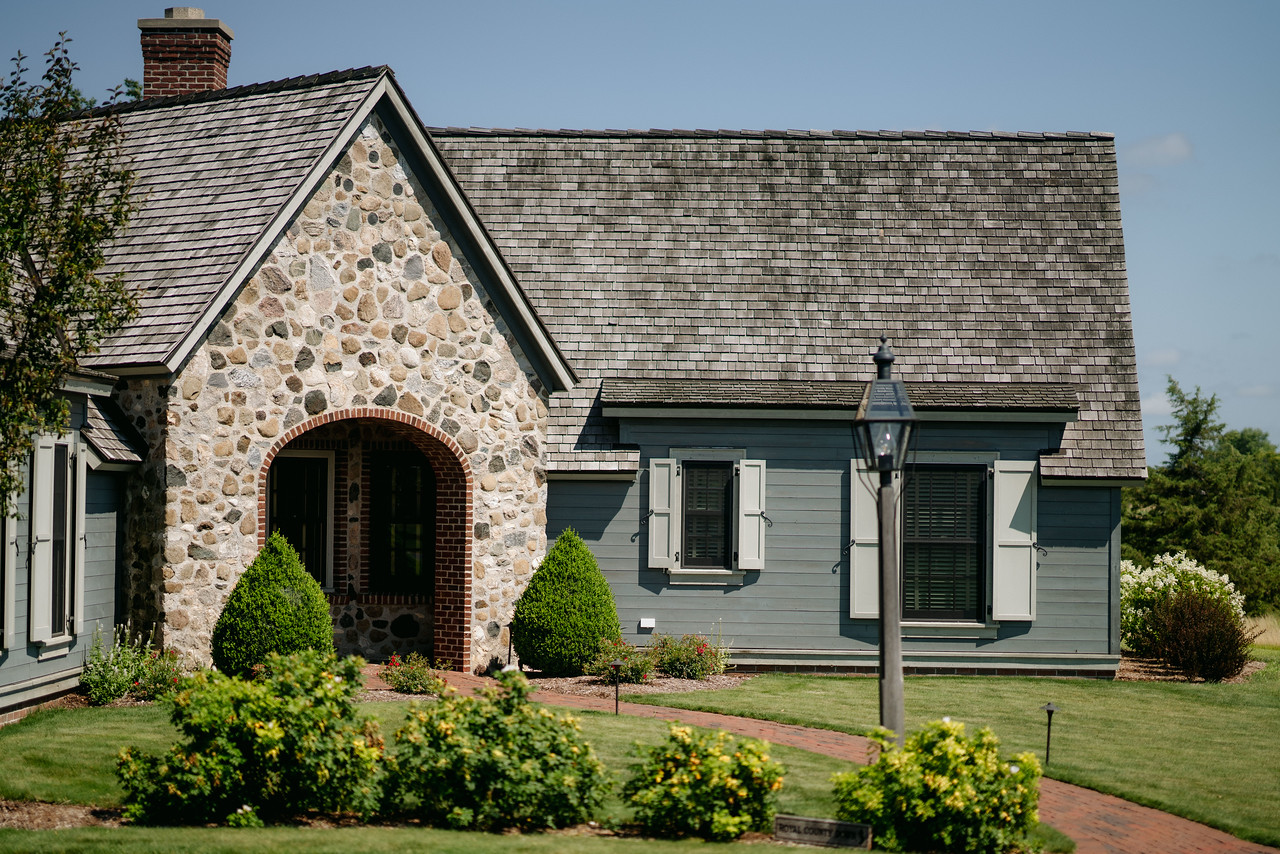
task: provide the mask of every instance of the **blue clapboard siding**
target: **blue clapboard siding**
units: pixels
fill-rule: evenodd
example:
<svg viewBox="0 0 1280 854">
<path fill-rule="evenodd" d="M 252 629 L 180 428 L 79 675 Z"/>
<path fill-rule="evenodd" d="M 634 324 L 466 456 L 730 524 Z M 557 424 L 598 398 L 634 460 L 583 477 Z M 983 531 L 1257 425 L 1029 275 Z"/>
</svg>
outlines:
<svg viewBox="0 0 1280 854">
<path fill-rule="evenodd" d="M 876 649 L 877 621 L 849 619 L 849 558 L 841 552 L 850 539 L 849 462 L 854 450 L 848 422 L 623 420 L 621 440 L 641 447 L 641 475 L 634 481 L 552 480 L 548 490 L 548 536 L 553 537 L 568 526 L 576 529 L 595 553 L 614 591 L 625 636 L 632 641 L 645 640 L 638 626 L 641 617 L 654 617 L 658 633 L 719 632 L 737 649 L 826 651 L 835 654 L 865 654 Z M 1115 598 L 1117 594 L 1119 489 L 1105 487 L 1039 487 L 1038 540 L 1048 553 L 1040 557 L 1036 621 L 1000 624 L 995 639 L 907 637 L 903 646 L 910 653 L 973 654 L 1008 656 L 1118 655 Z M 746 458 L 767 461 L 767 514 L 775 523 L 766 533 L 766 569 L 747 573 L 744 586 L 672 586 L 664 572 L 647 568 L 648 460 L 670 456 L 673 448 L 717 448 L 742 451 Z M 1052 425 L 938 424 L 922 424 L 918 448 L 925 451 L 998 451 L 1003 459 L 1034 459 L 1057 439 Z"/>
<path fill-rule="evenodd" d="M 84 486 L 85 505 L 83 601 L 76 603 L 76 609 L 84 614 L 84 629 L 65 650 L 65 654 L 41 657 L 42 647 L 29 642 L 29 571 L 28 564 L 30 525 L 29 489 L 16 498 L 17 518 L 10 521 L 9 533 L 17 538 L 16 551 L 6 540 L 4 556 L 4 584 L 12 584 L 12 610 L 3 614 L 5 626 L 14 640 L 0 652 L 0 709 L 37 701 L 42 697 L 74 685 L 92 643 L 95 626 L 101 628 L 104 642 L 110 643 L 115 609 L 120 494 L 119 474 L 88 472 Z"/>
</svg>

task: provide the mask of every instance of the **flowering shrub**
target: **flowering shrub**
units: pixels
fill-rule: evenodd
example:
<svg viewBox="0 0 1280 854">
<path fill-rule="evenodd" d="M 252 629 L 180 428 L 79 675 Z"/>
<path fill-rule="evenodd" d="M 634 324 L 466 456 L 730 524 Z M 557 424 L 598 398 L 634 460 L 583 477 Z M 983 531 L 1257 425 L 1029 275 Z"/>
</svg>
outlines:
<svg viewBox="0 0 1280 854">
<path fill-rule="evenodd" d="M 906 738 L 904 748 L 898 749 L 894 735 L 881 727 L 870 736 L 880 749 L 878 760 L 865 768 L 833 777 L 838 819 L 871 825 L 875 846 L 888 851 L 1005 852 L 1017 846 L 1037 821 L 1040 767 L 1032 753 L 1021 753 L 1004 763 L 998 756 L 998 741 L 989 729 L 982 729 L 972 738 L 966 737 L 963 724 L 945 719 L 931 723 Z"/>
<path fill-rule="evenodd" d="M 558 828 L 587 820 L 600 805 L 608 786 L 606 773 L 572 717 L 556 715 L 527 701 L 532 689 L 522 674 L 513 671 L 497 674 L 498 688 L 486 687 L 475 697 L 462 697 L 450 688 L 436 704 L 412 706 L 406 722 L 396 732 L 387 750 L 383 806 L 384 813 L 415 816 L 438 826 L 486 830 Z"/>
<path fill-rule="evenodd" d="M 621 639 L 605 638 L 601 640 L 600 649 L 596 656 L 584 669 L 586 674 L 605 678 L 611 681 L 615 678 L 611 662 L 621 659 L 622 663 L 617 672 L 617 679 L 622 684 L 636 684 L 644 682 L 649 679 L 655 669 L 655 661 L 649 649 L 633 645 Z"/>
<path fill-rule="evenodd" d="M 133 635 L 130 625 L 116 626 L 112 647 L 107 651 L 103 651 L 101 633 L 96 629 L 80 681 L 91 703 L 101 706 L 129 695 L 144 700 L 154 700 L 175 690 L 184 672 L 183 661 L 175 650 L 165 650 L 154 643 L 154 631 L 150 640 L 144 640 L 141 635 Z"/>
<path fill-rule="evenodd" d="M 1127 560 L 1121 562 L 1121 638 L 1125 646 L 1139 656 L 1160 657 L 1162 642 L 1159 631 L 1149 618 L 1153 607 L 1179 591 L 1196 590 L 1227 605 L 1243 621 L 1244 598 L 1227 577 L 1207 569 L 1182 552 L 1175 555 L 1163 554 L 1155 557 L 1151 568 L 1142 568 Z"/>
<path fill-rule="evenodd" d="M 678 640 L 671 636 L 660 635 L 656 637 L 653 646 L 653 653 L 659 672 L 676 678 L 701 679 L 711 675 L 722 675 L 728 666 L 729 656 L 728 648 L 700 634 L 686 634 Z"/>
<path fill-rule="evenodd" d="M 765 744 L 746 738 L 740 743 L 723 731 L 713 734 L 697 734 L 688 727 L 672 725 L 667 741 L 655 747 L 641 750 L 642 761 L 622 790 L 635 809 L 636 820 L 649 835 L 664 837 L 695 836 L 713 840 L 731 840 L 750 830 L 766 831 L 771 827 L 778 790 L 782 788 L 783 767 L 768 757 Z"/>
<path fill-rule="evenodd" d="M 383 667 L 379 676 L 395 691 L 408 694 L 423 694 L 442 695 L 448 686 L 446 681 L 440 671 L 448 669 L 449 662 L 439 662 L 433 667 L 427 658 L 416 652 L 411 652 L 404 660 L 395 654 Z"/>
<path fill-rule="evenodd" d="M 225 823 L 245 826 L 257 819 L 276 820 L 306 811 L 373 813 L 378 797 L 378 768 L 383 744 L 375 724 L 358 714 L 353 700 L 361 688 L 361 658 L 342 659 L 311 650 L 287 656 L 271 653 L 254 681 L 208 671 L 198 672 L 168 699 L 171 720 L 182 734 L 182 741 L 160 757 L 129 748 L 121 751 L 116 770 L 123 789 L 126 820 L 142 824 L 188 824 Z"/>
</svg>

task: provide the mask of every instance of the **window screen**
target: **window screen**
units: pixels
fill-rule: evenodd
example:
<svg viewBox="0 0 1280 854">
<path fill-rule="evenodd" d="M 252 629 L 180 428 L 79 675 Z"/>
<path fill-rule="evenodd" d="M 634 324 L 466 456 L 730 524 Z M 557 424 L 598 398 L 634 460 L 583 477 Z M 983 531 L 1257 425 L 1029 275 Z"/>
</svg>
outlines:
<svg viewBox="0 0 1280 854">
<path fill-rule="evenodd" d="M 903 540 L 903 617 L 909 619 L 981 620 L 985 598 L 985 489 L 987 477 L 985 466 L 920 466 L 907 475 L 903 500 L 902 536 Z"/>
<path fill-rule="evenodd" d="M 684 494 L 683 515 L 683 548 L 681 562 L 684 567 L 714 568 L 731 568 L 732 546 L 732 486 L 733 462 L 686 461 L 683 465 Z"/>
</svg>

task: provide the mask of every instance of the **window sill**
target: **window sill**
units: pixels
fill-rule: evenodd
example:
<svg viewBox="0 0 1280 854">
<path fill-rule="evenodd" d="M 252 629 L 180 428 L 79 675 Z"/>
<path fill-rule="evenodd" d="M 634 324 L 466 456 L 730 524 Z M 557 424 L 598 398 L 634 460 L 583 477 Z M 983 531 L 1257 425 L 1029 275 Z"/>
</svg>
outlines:
<svg viewBox="0 0 1280 854">
<path fill-rule="evenodd" d="M 74 636 L 69 635 L 52 639 L 35 642 L 41 648 L 36 659 L 41 662 L 66 657 L 75 640 Z"/>
<path fill-rule="evenodd" d="M 904 622 L 901 627 L 902 637 L 907 638 L 930 638 L 993 639 L 997 637 L 999 625 L 992 623 L 958 622 Z"/>
<path fill-rule="evenodd" d="M 669 583 L 673 585 L 707 585 L 742 586 L 745 576 L 745 571 L 706 569 L 668 569 Z"/>
</svg>

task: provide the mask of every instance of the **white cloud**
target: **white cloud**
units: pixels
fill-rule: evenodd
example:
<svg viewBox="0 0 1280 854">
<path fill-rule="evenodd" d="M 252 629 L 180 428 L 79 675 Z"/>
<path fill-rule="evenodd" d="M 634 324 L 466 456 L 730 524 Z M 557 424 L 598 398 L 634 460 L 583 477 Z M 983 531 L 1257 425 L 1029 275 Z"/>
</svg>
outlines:
<svg viewBox="0 0 1280 854">
<path fill-rule="evenodd" d="M 1191 159 L 1193 152 L 1192 144 L 1182 132 L 1176 132 L 1142 140 L 1123 150 L 1129 167 L 1145 168 L 1173 166 Z"/>
<path fill-rule="evenodd" d="M 1259 398 L 1272 397 L 1276 395 L 1277 391 L 1276 387 L 1272 385 L 1263 383 L 1255 385 L 1241 387 L 1237 390 L 1239 395 L 1244 397 Z"/>
<path fill-rule="evenodd" d="M 1182 353 L 1177 348 L 1168 348 L 1150 352 L 1144 357 L 1143 361 L 1146 365 L 1157 368 L 1166 368 L 1178 364 L 1181 360 Z"/>
<path fill-rule="evenodd" d="M 1141 399 L 1141 408 L 1144 418 L 1156 416 L 1167 416 L 1172 414 L 1172 406 L 1170 401 L 1163 391 L 1157 394 Z"/>
</svg>

